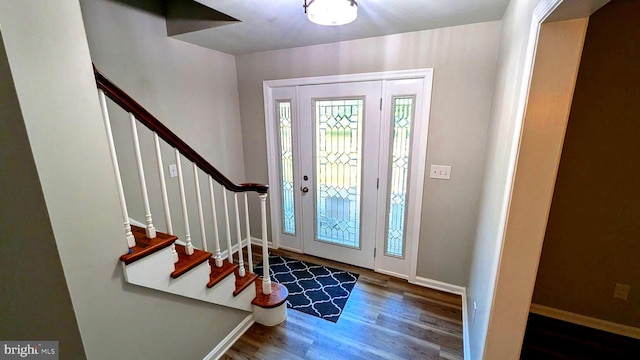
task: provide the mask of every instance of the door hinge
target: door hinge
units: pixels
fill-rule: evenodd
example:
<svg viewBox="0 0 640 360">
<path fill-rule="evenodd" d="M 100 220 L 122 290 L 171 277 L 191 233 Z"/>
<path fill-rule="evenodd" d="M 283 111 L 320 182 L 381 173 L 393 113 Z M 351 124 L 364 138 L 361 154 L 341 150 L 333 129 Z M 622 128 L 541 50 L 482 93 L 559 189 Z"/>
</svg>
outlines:
<svg viewBox="0 0 640 360">
<path fill-rule="evenodd" d="M 374 259 L 376 257 L 377 249 L 378 248 L 374 248 Z"/>
<path fill-rule="evenodd" d="M 377 189 L 379 189 L 379 178 L 377 178 L 376 190 Z"/>
<path fill-rule="evenodd" d="M 380 100 L 380 110 L 382 110 L 383 99 L 381 97 Z"/>
</svg>

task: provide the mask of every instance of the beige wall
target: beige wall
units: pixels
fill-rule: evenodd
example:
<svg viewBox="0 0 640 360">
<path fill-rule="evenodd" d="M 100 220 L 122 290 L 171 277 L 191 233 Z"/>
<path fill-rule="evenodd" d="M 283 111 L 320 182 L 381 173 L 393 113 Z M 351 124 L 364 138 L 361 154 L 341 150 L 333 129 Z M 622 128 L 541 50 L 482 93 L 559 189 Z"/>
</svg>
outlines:
<svg viewBox="0 0 640 360">
<path fill-rule="evenodd" d="M 235 60 L 233 56 L 167 37 L 162 2 L 153 0 L 112 1 L 104 0 L 80 0 L 92 60 L 100 71 L 128 93 L 226 176 L 238 183 L 245 182 L 243 154 Z M 144 222 L 144 211 L 133 150 L 128 116 L 115 105 L 110 107 L 113 131 L 131 218 Z M 140 125 L 138 129 L 154 223 L 159 231 L 166 231 L 152 134 Z M 173 150 L 168 146 L 163 146 L 162 150 L 174 231 L 181 239 L 185 240 L 185 228 L 182 218 L 177 178 L 169 178 L 168 165 L 176 162 Z M 195 199 L 195 190 L 191 163 L 182 158 L 189 210 L 190 233 L 196 247 L 201 248 L 201 239 Z M 210 247 L 213 247 L 213 227 L 208 195 L 203 203 Z M 207 179 L 201 175 L 200 181 L 203 194 L 207 194 Z M 216 189 L 218 207 L 222 205 L 221 186 Z M 219 211 L 219 222 L 223 221 L 223 211 Z M 226 236 L 222 225 L 222 240 Z"/>
<path fill-rule="evenodd" d="M 52 340 L 59 341 L 59 351 L 69 358 L 80 359 L 86 357 L 67 285 L 37 173 L 18 99 L 12 78 L 3 42 L 0 36 L 0 166 L 2 173 L 0 181 L 0 262 L 5 270 L 0 273 L 0 283 L 2 287 L 0 298 L 0 339 L 21 341 Z"/>
<path fill-rule="evenodd" d="M 640 70 L 638 66 L 640 29 L 640 1 L 614 1 L 591 16 L 563 151 L 533 299 L 534 303 L 630 326 L 640 327 L 640 230 L 638 224 L 640 205 L 638 201 L 640 173 L 640 144 L 638 140 L 640 107 Z M 632 285 L 628 301 L 613 298 L 615 283 Z"/>
<path fill-rule="evenodd" d="M 79 4 L 72 1 L 0 0 L 0 23 L 18 98 L 50 221 L 87 357 L 91 359 L 200 359 L 213 348 L 245 317 L 247 313 L 129 285 L 124 281 L 118 258 L 125 249 L 117 192 L 91 67 L 91 62 Z M 23 283 L 25 290 L 40 283 Z M 32 221 L 30 214 L 25 214 L 21 221 Z M 30 249 L 11 249 L 15 252 L 23 250 L 28 254 Z"/>
<path fill-rule="evenodd" d="M 267 80 L 423 68 L 434 68 L 434 77 L 427 156 L 427 164 L 448 164 L 452 166 L 452 181 L 425 180 L 417 275 L 461 286 L 466 286 L 475 228 L 486 133 L 493 90 L 500 21 L 453 27 L 321 45 L 243 55 L 236 58 L 247 179 L 262 182 L 268 182 L 262 81 Z M 256 221 L 252 228 L 259 231 L 259 225 Z M 253 213 L 258 214 L 259 209 L 253 208 Z"/>
</svg>

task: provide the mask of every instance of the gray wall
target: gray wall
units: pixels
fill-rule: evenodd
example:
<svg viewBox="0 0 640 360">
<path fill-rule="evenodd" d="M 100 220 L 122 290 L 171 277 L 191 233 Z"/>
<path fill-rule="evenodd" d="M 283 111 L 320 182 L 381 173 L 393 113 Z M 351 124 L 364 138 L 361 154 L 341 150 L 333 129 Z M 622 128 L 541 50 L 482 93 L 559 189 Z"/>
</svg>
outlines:
<svg viewBox="0 0 640 360">
<path fill-rule="evenodd" d="M 60 355 L 66 358 L 80 359 L 86 357 L 59 256 L 32 154 L 3 42 L 0 36 L 0 113 L 0 187 L 0 262 L 5 270 L 0 275 L 0 281 L 3 290 L 0 299 L 0 339 L 31 341 L 58 340 Z"/>
<path fill-rule="evenodd" d="M 79 4 L 70 1 L 2 0 L 0 4 L 0 24 L 15 85 L 51 225 L 87 357 L 91 359 L 200 359 L 213 348 L 245 317 L 247 313 L 128 285 L 124 282 L 118 258 L 125 250 L 117 193 L 91 67 L 91 62 Z M 23 214 L 22 221 L 32 220 L 31 214 Z M 11 249 L 14 254 L 19 250 L 28 253 L 31 249 Z M 23 286 L 42 286 L 34 281 Z"/>
<path fill-rule="evenodd" d="M 81 7 L 92 60 L 99 70 L 124 90 L 213 165 L 234 182 L 245 182 L 243 154 L 235 60 L 233 56 L 167 37 L 162 1 L 150 0 L 81 0 Z M 128 115 L 114 104 L 110 104 L 110 113 L 113 131 L 131 218 L 144 222 L 144 211 L 134 156 Z M 166 232 L 152 133 L 142 126 L 138 126 L 142 154 L 154 223 L 159 231 Z M 165 174 L 169 195 L 174 233 L 184 240 L 185 230 L 180 204 L 177 178 L 169 178 L 168 165 L 176 163 L 173 151 L 169 146 L 162 146 Z M 195 198 L 192 164 L 182 157 L 182 165 L 189 208 L 190 233 L 196 247 L 202 248 Z M 208 243 L 213 248 L 213 228 L 208 195 L 203 197 Z M 200 180 L 202 194 L 208 194 L 206 178 L 201 173 Z M 222 208 L 221 187 L 216 186 L 216 204 Z M 223 220 L 223 211 L 218 211 L 220 225 Z M 220 226 L 221 236 L 225 239 L 224 226 Z"/>
<path fill-rule="evenodd" d="M 640 144 L 638 140 L 640 108 L 640 69 L 637 64 L 640 57 L 638 42 L 640 35 L 640 1 L 613 1 L 591 16 L 567 131 L 533 299 L 534 303 L 617 323 L 640 327 L 640 227 L 637 222 L 640 215 L 639 189 L 640 173 Z M 616 282 L 632 285 L 628 301 L 612 298 Z M 603 166 L 611 171 L 603 173 Z"/>
<path fill-rule="evenodd" d="M 427 156 L 427 164 L 450 164 L 452 168 L 452 181 L 425 180 L 417 275 L 457 285 L 466 286 L 474 237 L 487 127 L 493 91 L 500 22 L 489 22 L 476 24 L 298 48 L 241 55 L 236 59 L 244 144 L 245 168 L 247 178 L 261 182 L 268 182 L 262 82 L 266 80 L 424 68 L 434 68 L 434 77 Z M 253 215 L 253 234 L 259 234 L 258 217 Z M 253 207 L 251 213 L 258 214 L 260 209 Z"/>
<path fill-rule="evenodd" d="M 511 187 L 512 173 L 517 149 L 514 145 L 520 134 L 516 126 L 523 118 L 517 119 L 518 107 L 528 40 L 533 11 L 539 0 L 513 0 L 508 7 L 502 21 L 502 29 L 495 91 L 487 141 L 487 148 L 481 192 L 482 193 L 470 274 L 470 280 L 467 288 L 468 310 L 471 318 L 475 312 L 475 318 L 469 329 L 471 341 L 470 346 L 473 359 L 482 359 L 485 348 L 485 342 L 494 299 L 494 292 L 503 239 L 507 208 Z M 475 300 L 477 307 L 477 311 L 472 307 Z"/>
</svg>

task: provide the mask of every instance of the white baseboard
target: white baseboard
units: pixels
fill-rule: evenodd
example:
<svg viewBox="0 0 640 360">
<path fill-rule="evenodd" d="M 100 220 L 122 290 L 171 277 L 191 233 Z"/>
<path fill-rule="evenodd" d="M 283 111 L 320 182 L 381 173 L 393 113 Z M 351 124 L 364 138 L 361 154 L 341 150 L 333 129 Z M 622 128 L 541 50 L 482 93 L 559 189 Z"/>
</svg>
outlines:
<svg viewBox="0 0 640 360">
<path fill-rule="evenodd" d="M 248 316 L 235 328 L 208 354 L 202 359 L 205 360 L 218 359 L 227 352 L 240 337 L 252 326 L 255 322 L 253 314 Z"/>
<path fill-rule="evenodd" d="M 254 237 L 251 237 L 251 240 L 252 244 L 260 246 L 262 246 L 262 239 Z M 274 248 L 273 243 L 270 241 L 268 241 L 267 244 L 268 244 L 268 248 Z M 246 239 L 245 240 L 246 242 Z"/>
<path fill-rule="evenodd" d="M 587 316 L 566 311 L 537 304 L 532 303 L 530 307 L 530 312 L 536 314 L 588 327 L 624 336 L 640 339 L 640 328 L 615 323 Z"/>
<path fill-rule="evenodd" d="M 463 296 L 467 290 L 464 287 L 443 282 L 436 280 L 426 278 L 417 276 L 414 282 L 411 283 L 441 291 Z"/>
<path fill-rule="evenodd" d="M 374 269 L 375 272 L 391 276 L 402 279 L 407 280 L 408 280 L 409 277 L 406 275 L 394 272 L 381 269 Z"/>
<path fill-rule="evenodd" d="M 462 301 L 462 310 L 463 332 L 463 349 L 464 359 L 471 359 L 470 346 L 470 337 L 469 328 L 471 323 L 469 318 L 469 314 L 467 306 L 466 288 L 463 288 Z"/>
<path fill-rule="evenodd" d="M 223 259 L 227 259 L 228 257 L 228 250 L 225 250 L 221 252 L 221 258 Z M 234 245 L 232 245 L 232 251 L 234 254 L 237 253 L 238 249 L 238 245 L 237 243 Z M 247 241 L 246 239 L 242 241 L 242 244 L 243 248 L 246 247 L 247 243 Z M 215 257 L 215 254 L 214 255 Z"/>
<path fill-rule="evenodd" d="M 280 245 L 279 248 L 280 249 L 281 249 L 292 252 L 301 254 L 305 254 L 304 253 L 302 250 L 285 246 Z"/>
</svg>

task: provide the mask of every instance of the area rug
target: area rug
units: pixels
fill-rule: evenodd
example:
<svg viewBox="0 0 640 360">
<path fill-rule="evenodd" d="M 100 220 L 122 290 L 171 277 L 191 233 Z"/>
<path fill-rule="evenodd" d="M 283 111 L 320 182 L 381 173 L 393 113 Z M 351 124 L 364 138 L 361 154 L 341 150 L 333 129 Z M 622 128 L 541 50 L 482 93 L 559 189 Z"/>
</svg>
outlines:
<svg viewBox="0 0 640 360">
<path fill-rule="evenodd" d="M 270 279 L 283 285 L 288 289 L 287 307 L 333 322 L 337 322 L 356 282 L 359 275 L 345 271 L 279 256 L 269 255 Z M 257 275 L 262 275 L 262 262 L 253 269 Z"/>
</svg>

